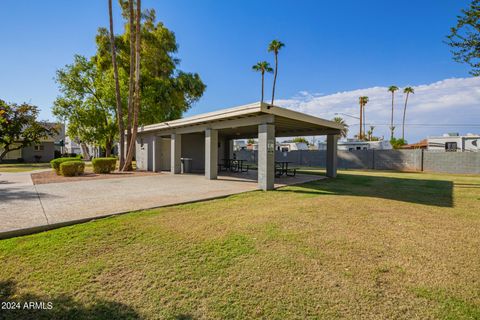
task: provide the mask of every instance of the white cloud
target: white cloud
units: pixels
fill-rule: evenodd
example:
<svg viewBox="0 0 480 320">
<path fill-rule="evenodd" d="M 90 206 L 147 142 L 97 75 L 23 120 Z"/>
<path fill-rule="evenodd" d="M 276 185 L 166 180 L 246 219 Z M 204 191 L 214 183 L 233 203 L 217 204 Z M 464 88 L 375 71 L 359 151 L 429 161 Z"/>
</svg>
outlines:
<svg viewBox="0 0 480 320">
<path fill-rule="evenodd" d="M 411 143 L 429 136 L 440 135 L 447 132 L 457 132 L 461 134 L 472 133 L 480 133 L 480 78 L 452 78 L 429 84 L 413 86 L 415 93 L 410 95 L 407 108 L 406 127 L 406 138 Z M 391 112 L 391 94 L 387 91 L 387 87 L 373 87 L 369 88 L 343 92 L 327 95 L 314 94 L 304 91 L 289 99 L 277 100 L 277 105 L 332 120 L 336 113 L 344 113 L 359 116 L 358 96 L 369 96 L 369 102 L 366 107 L 366 116 L 367 124 L 375 125 L 375 135 L 389 137 L 389 127 Z M 401 135 L 401 126 L 405 96 L 400 88 L 395 95 L 394 123 L 396 127 L 395 132 L 397 137 Z M 350 137 L 358 131 L 358 120 L 346 116 L 342 116 L 350 126 Z M 471 123 L 477 126 L 464 126 Z M 428 124 L 428 126 L 422 126 L 418 124 Z"/>
</svg>

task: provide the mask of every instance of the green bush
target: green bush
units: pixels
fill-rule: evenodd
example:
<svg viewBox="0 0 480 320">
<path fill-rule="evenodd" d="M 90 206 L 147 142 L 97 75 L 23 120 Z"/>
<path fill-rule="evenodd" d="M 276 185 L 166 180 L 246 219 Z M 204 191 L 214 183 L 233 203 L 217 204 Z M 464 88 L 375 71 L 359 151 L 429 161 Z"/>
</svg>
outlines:
<svg viewBox="0 0 480 320">
<path fill-rule="evenodd" d="M 77 157 L 66 157 L 64 158 L 58 158 L 50 161 L 51 166 L 55 171 L 58 174 L 56 175 L 61 175 L 60 170 L 60 165 L 65 162 L 74 161 L 78 161 L 81 159 Z"/>
<path fill-rule="evenodd" d="M 84 173 L 85 164 L 83 161 L 77 160 L 73 160 L 75 161 L 70 161 L 62 162 L 60 165 L 60 173 L 64 176 L 76 176 L 80 175 Z"/>
<path fill-rule="evenodd" d="M 115 158 L 110 157 L 108 158 L 95 158 L 92 160 L 93 170 L 96 173 L 109 173 L 115 170 L 116 166 L 116 163 L 117 159 Z"/>
</svg>

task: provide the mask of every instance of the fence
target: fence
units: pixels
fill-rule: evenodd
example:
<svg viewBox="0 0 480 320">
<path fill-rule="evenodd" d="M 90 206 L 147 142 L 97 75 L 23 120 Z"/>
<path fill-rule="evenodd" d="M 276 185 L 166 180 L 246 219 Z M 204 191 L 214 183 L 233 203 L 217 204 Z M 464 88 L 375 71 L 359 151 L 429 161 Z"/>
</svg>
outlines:
<svg viewBox="0 0 480 320">
<path fill-rule="evenodd" d="M 420 150 L 356 150 L 352 151 L 338 151 L 338 169 L 367 169 L 388 170 L 411 171 L 423 171 L 472 174 L 480 174 L 480 152 L 444 152 Z M 315 151 L 305 150 L 286 152 L 276 151 L 275 159 L 279 161 L 289 161 L 298 166 L 307 166 L 326 167 L 326 150 L 320 150 Z M 245 150 L 235 151 L 236 158 L 256 163 L 257 159 L 257 151 Z"/>
</svg>

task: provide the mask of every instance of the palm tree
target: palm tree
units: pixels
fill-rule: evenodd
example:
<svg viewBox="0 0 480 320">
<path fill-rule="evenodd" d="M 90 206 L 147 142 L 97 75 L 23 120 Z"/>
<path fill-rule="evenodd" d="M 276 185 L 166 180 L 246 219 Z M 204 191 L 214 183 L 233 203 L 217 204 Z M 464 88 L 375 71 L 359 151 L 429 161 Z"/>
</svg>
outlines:
<svg viewBox="0 0 480 320">
<path fill-rule="evenodd" d="M 135 53 L 131 52 L 131 55 L 135 54 L 135 68 L 134 91 L 134 101 L 133 114 L 132 133 L 131 140 L 127 154 L 123 170 L 125 171 L 127 170 L 132 171 L 132 165 L 133 153 L 135 148 L 135 144 L 138 127 L 138 119 L 140 107 L 140 60 L 141 38 L 141 0 L 136 0 L 136 10 L 135 33 Z M 134 0 L 130 0 L 131 4 Z M 133 8 L 133 5 L 130 6 Z"/>
<path fill-rule="evenodd" d="M 134 0 L 129 0 L 128 3 L 129 13 L 130 51 L 129 81 L 129 86 L 127 118 L 127 144 L 126 142 L 127 156 L 132 144 L 135 144 L 135 142 L 132 138 L 132 121 L 134 105 L 133 99 L 134 97 L 134 87 L 135 65 L 135 57 L 134 53 L 135 49 L 135 18 L 134 5 L 133 7 Z M 132 170 L 132 165 L 126 161 L 121 171 L 128 171 Z M 133 153 L 132 156 L 133 159 Z"/>
<path fill-rule="evenodd" d="M 261 61 L 251 67 L 253 70 L 257 72 L 261 72 L 261 78 L 262 76 L 261 85 L 261 103 L 263 103 L 264 99 L 264 76 L 265 72 L 271 73 L 273 72 L 273 68 L 271 68 L 270 64 L 266 61 Z"/>
<path fill-rule="evenodd" d="M 405 102 L 403 115 L 402 128 L 402 140 L 404 140 L 404 129 L 405 125 L 406 111 L 408 100 L 409 94 L 414 94 L 414 89 L 411 87 L 406 87 L 403 92 L 404 92 L 405 95 L 406 93 Z"/>
<path fill-rule="evenodd" d="M 278 70 L 278 54 L 279 50 L 285 46 L 285 44 L 278 40 L 272 40 L 268 47 L 268 52 L 273 52 L 275 57 L 274 82 L 273 80 L 273 84 L 272 95 L 271 105 L 275 104 L 274 103 L 275 89 Z"/>
<path fill-rule="evenodd" d="M 344 139 L 345 138 L 347 137 L 348 129 L 349 126 L 348 125 L 342 117 L 337 117 L 333 118 L 333 121 L 337 123 L 342 125 L 343 127 L 343 129 L 341 129 L 341 135 Z"/>
<path fill-rule="evenodd" d="M 125 150 L 124 152 L 125 144 L 125 133 L 124 126 L 123 113 L 121 99 L 119 82 L 118 69 L 116 58 L 116 52 L 114 31 L 113 24 L 112 0 L 108 0 L 109 14 L 110 36 L 111 51 L 114 74 L 115 88 L 116 100 L 117 118 L 119 134 L 119 166 L 120 170 L 124 167 L 124 162 Z"/>
<path fill-rule="evenodd" d="M 370 130 L 367 132 L 368 140 L 371 141 L 372 141 L 373 135 L 373 133 L 375 126 L 370 126 Z"/>
<path fill-rule="evenodd" d="M 390 91 L 392 95 L 392 101 L 391 118 L 391 123 L 390 127 L 391 133 L 391 139 L 393 139 L 394 135 L 394 130 L 395 128 L 393 124 L 394 114 L 394 93 L 399 89 L 397 86 L 393 85 L 388 88 L 389 93 Z"/>
<path fill-rule="evenodd" d="M 359 138 L 361 141 L 364 137 L 365 131 L 365 105 L 368 103 L 369 99 L 367 96 L 361 96 L 360 98 L 359 96 L 360 112 L 360 129 Z M 362 130 L 363 127 L 363 132 Z"/>
</svg>

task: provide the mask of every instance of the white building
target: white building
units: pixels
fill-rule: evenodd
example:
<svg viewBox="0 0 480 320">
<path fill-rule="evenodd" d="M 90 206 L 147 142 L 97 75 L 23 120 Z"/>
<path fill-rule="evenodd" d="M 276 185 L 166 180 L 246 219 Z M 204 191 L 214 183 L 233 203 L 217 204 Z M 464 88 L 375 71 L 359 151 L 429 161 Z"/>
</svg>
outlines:
<svg viewBox="0 0 480 320">
<path fill-rule="evenodd" d="M 362 141 L 355 139 L 347 139 L 338 142 L 338 150 L 344 151 L 365 150 L 372 150 L 370 149 L 379 150 L 388 150 L 392 149 L 390 142 L 386 140 L 374 141 Z M 326 142 L 319 142 L 319 150 L 326 150 Z"/>
<path fill-rule="evenodd" d="M 427 150 L 435 151 L 466 152 L 478 152 L 480 149 L 480 135 L 470 134 L 465 135 L 461 136 L 457 133 L 449 133 L 442 136 L 434 137 L 428 137 L 427 140 L 428 145 Z"/>
<path fill-rule="evenodd" d="M 307 144 L 303 142 L 280 142 L 282 143 L 277 142 L 276 145 L 276 149 L 283 152 L 297 151 L 300 150 L 309 150 L 309 148 Z"/>
</svg>

